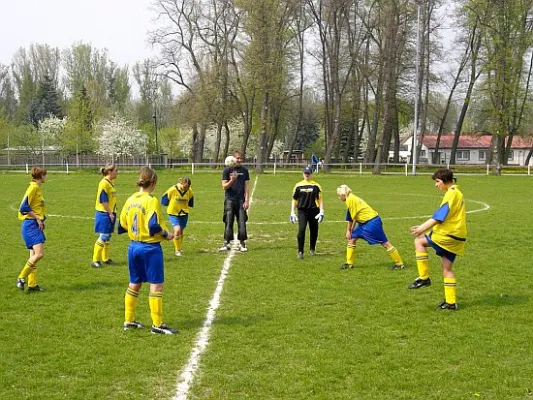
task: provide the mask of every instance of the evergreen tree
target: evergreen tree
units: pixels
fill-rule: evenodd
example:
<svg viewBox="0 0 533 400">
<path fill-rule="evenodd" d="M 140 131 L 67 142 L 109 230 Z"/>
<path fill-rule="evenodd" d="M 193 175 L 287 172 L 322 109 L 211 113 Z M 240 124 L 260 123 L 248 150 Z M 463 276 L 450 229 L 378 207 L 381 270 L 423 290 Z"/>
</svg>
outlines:
<svg viewBox="0 0 533 400">
<path fill-rule="evenodd" d="M 37 99 L 40 107 L 39 121 L 49 116 L 54 116 L 58 118 L 63 118 L 63 110 L 60 101 L 60 96 L 58 92 L 54 82 L 49 75 L 45 75 L 41 81 L 39 87 L 37 95 Z"/>
</svg>

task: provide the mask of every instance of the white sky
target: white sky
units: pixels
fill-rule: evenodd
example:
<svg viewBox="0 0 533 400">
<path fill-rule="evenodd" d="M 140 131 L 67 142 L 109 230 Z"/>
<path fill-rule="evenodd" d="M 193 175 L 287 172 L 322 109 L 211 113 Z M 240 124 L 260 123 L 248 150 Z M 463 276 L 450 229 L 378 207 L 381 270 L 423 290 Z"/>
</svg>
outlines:
<svg viewBox="0 0 533 400">
<path fill-rule="evenodd" d="M 108 57 L 122 67 L 125 63 L 131 66 L 136 62 L 156 54 L 147 42 L 147 32 L 151 29 L 155 13 L 150 10 L 152 0 L 91 0 L 87 1 L 73 0 L 0 0 L 0 10 L 2 10 L 2 20 L 0 24 L 0 64 L 10 65 L 13 54 L 21 47 L 28 48 L 31 43 L 48 44 L 61 50 L 69 47 L 74 43 L 80 41 L 91 44 L 94 48 L 101 49 L 108 48 Z"/>
</svg>

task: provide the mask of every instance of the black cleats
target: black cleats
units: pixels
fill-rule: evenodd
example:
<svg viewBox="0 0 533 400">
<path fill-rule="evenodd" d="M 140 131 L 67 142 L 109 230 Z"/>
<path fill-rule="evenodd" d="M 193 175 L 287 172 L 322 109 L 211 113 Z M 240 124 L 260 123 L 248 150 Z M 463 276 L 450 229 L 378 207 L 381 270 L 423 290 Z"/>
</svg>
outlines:
<svg viewBox="0 0 533 400">
<path fill-rule="evenodd" d="M 416 278 L 413 283 L 408 286 L 409 289 L 419 289 L 423 287 L 429 286 L 431 285 L 431 281 L 430 278 L 424 279 Z"/>
</svg>

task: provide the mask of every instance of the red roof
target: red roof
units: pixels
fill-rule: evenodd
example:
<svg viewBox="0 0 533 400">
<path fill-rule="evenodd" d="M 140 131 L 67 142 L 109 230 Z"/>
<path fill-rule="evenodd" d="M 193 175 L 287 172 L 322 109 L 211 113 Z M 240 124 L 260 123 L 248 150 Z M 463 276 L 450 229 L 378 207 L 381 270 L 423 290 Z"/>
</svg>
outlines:
<svg viewBox="0 0 533 400">
<path fill-rule="evenodd" d="M 475 148 L 485 149 L 489 148 L 491 143 L 492 137 L 491 135 L 466 135 L 464 134 L 459 137 L 458 149 L 477 149 Z M 512 147 L 514 149 L 530 149 L 533 145 L 533 137 L 526 137 L 516 136 L 513 138 Z M 452 135 L 441 135 L 439 147 L 441 149 L 451 149 L 454 136 Z M 436 135 L 426 135 L 423 139 L 423 144 L 429 149 L 434 149 L 436 145 L 437 137 Z"/>
</svg>

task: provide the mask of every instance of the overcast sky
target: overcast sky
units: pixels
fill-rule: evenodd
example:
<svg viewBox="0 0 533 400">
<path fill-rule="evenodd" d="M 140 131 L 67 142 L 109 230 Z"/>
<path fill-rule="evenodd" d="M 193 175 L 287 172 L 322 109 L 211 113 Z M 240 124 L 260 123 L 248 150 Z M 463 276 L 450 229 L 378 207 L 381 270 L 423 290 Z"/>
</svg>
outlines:
<svg viewBox="0 0 533 400">
<path fill-rule="evenodd" d="M 91 0 L 87 1 L 69 0 L 1 0 L 2 19 L 0 25 L 0 64 L 9 65 L 13 55 L 21 46 L 26 48 L 33 43 L 48 44 L 61 50 L 69 47 L 75 42 L 82 41 L 100 49 L 107 48 L 110 59 L 120 65 L 128 64 L 132 66 L 135 62 L 154 55 L 147 41 L 147 31 L 151 29 L 151 24 L 155 14 L 149 10 L 152 0 Z"/>
</svg>

